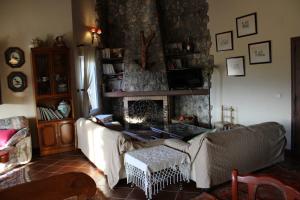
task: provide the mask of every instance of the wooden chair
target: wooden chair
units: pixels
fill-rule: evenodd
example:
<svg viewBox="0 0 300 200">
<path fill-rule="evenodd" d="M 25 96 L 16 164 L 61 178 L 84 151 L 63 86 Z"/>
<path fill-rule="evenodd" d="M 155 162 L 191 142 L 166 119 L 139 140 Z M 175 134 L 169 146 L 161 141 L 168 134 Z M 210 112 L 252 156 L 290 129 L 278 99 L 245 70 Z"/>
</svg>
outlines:
<svg viewBox="0 0 300 200">
<path fill-rule="evenodd" d="M 81 200 L 90 198 L 94 196 L 96 192 L 96 185 L 93 179 L 84 173 L 74 172 L 69 173 L 53 176 L 40 180 L 38 180 L 22 184 L 0 191 L 0 199 L 29 200 L 61 200 L 69 198 Z"/>
<path fill-rule="evenodd" d="M 270 185 L 276 188 L 280 191 L 281 191 L 284 197 L 284 199 L 289 200 L 300 200 L 300 192 L 290 186 L 286 185 L 280 181 L 272 177 L 268 176 L 257 176 L 253 175 L 243 176 L 238 175 L 238 169 L 237 171 L 236 169 L 232 171 L 232 200 L 238 200 L 238 182 L 246 183 L 248 187 L 248 200 L 254 200 L 256 196 L 257 189 L 259 185 Z"/>
<path fill-rule="evenodd" d="M 234 117 L 233 112 L 235 111 L 233 107 L 231 106 L 226 106 L 222 105 L 221 108 L 221 121 L 215 123 L 215 127 L 220 130 L 227 130 L 231 129 L 234 125 Z"/>
</svg>

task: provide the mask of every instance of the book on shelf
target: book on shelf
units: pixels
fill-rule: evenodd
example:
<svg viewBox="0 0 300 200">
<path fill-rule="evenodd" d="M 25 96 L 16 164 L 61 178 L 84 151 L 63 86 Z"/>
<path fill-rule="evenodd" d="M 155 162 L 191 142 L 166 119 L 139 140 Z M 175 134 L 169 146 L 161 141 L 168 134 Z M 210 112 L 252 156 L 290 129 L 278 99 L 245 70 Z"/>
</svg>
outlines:
<svg viewBox="0 0 300 200">
<path fill-rule="evenodd" d="M 113 64 L 103 64 L 103 74 L 107 74 L 107 75 L 111 74 L 115 74 L 117 72 L 115 72 Z"/>
<path fill-rule="evenodd" d="M 37 107 L 37 119 L 40 120 L 44 121 L 57 120 L 62 119 L 64 118 L 62 114 L 57 110 L 55 110 L 51 108 L 41 107 Z"/>
<path fill-rule="evenodd" d="M 56 115 L 60 118 L 58 119 L 63 119 L 64 118 L 62 114 L 57 110 L 55 110 Z"/>
<path fill-rule="evenodd" d="M 61 119 L 55 112 L 53 109 L 50 109 L 50 111 L 55 118 L 56 119 Z"/>
<path fill-rule="evenodd" d="M 47 120 L 46 114 L 45 113 L 42 107 L 39 108 L 41 115 L 41 120 Z"/>
<path fill-rule="evenodd" d="M 37 118 L 38 120 L 42 120 L 41 112 L 39 107 L 37 107 L 36 110 L 37 110 L 36 115 L 37 113 Z"/>
<path fill-rule="evenodd" d="M 46 108 L 42 108 L 43 112 L 45 113 L 46 119 L 47 120 L 51 120 L 51 117 Z"/>
</svg>

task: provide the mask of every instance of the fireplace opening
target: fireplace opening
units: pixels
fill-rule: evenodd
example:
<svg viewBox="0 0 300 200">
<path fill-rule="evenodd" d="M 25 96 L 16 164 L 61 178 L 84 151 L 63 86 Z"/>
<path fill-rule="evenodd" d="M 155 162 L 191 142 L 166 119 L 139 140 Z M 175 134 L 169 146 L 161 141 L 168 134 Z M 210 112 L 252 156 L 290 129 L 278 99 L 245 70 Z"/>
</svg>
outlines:
<svg viewBox="0 0 300 200">
<path fill-rule="evenodd" d="M 128 104 L 128 113 L 129 119 L 128 117 L 129 129 L 139 130 L 142 129 L 147 129 L 152 126 L 157 126 L 161 127 L 164 123 L 163 118 L 163 103 L 162 101 L 154 100 L 139 100 L 137 101 L 130 101 Z"/>
<path fill-rule="evenodd" d="M 124 107 L 125 125 L 126 129 L 137 130 L 143 130 L 148 129 L 151 127 L 156 127 L 163 128 L 167 124 L 168 118 L 168 108 L 167 97 L 125 97 L 124 100 Z"/>
</svg>

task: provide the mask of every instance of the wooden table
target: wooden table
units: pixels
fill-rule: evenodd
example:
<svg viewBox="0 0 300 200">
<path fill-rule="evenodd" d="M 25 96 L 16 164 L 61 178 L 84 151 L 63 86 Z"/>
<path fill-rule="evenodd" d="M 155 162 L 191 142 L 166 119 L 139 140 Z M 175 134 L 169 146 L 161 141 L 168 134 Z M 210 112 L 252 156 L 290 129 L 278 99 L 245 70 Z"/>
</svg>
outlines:
<svg viewBox="0 0 300 200">
<path fill-rule="evenodd" d="M 202 193 L 198 196 L 192 199 L 193 200 L 219 200 L 217 198 L 212 195 L 209 194 L 205 192 Z"/>
<path fill-rule="evenodd" d="M 70 197 L 78 197 L 78 199 L 88 199 L 94 196 L 97 189 L 96 184 L 92 178 L 87 175 L 83 173 L 77 172 L 69 172 L 71 173 L 62 174 L 49 177 L 44 179 L 32 181 L 27 183 L 17 185 L 0 191 L 0 195 L 1 199 L 27 200 L 63 200 Z M 106 199 L 104 196 L 102 199 Z"/>
</svg>

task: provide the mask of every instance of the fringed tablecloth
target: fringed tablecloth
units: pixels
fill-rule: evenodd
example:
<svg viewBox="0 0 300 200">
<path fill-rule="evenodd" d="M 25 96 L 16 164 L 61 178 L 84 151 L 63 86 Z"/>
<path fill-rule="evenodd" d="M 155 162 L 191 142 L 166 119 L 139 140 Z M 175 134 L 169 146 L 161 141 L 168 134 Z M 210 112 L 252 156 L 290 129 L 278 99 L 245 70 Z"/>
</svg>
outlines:
<svg viewBox="0 0 300 200">
<path fill-rule="evenodd" d="M 125 154 L 125 168 L 127 176 L 127 183 L 133 183 L 140 188 L 144 190 L 147 198 L 152 200 L 152 195 L 156 194 L 166 186 L 172 183 L 176 183 L 180 181 L 185 181 L 189 182 L 190 176 L 190 159 L 188 155 L 184 153 L 163 145 L 132 151 Z"/>
</svg>

